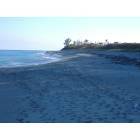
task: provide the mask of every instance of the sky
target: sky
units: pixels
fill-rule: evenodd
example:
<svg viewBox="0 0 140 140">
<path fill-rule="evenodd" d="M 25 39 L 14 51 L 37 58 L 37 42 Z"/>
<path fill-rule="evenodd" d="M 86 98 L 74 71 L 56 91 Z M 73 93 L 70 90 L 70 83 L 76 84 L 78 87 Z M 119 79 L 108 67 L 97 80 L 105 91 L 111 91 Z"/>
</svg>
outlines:
<svg viewBox="0 0 140 140">
<path fill-rule="evenodd" d="M 58 50 L 62 49 L 64 45 L 63 44 L 65 39 L 69 37 L 73 40 L 79 40 L 83 41 L 83 40 L 87 39 L 92 42 L 103 42 L 107 39 L 111 42 L 140 42 L 140 17 L 26 17 L 28 18 L 22 17 L 0 17 L 0 49 L 17 50 Z"/>
</svg>

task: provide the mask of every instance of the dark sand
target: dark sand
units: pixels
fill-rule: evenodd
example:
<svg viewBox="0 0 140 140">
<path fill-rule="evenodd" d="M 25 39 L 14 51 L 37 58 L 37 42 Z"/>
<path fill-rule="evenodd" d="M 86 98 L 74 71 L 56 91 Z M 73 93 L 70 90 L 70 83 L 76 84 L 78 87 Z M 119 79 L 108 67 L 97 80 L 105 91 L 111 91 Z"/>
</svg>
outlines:
<svg viewBox="0 0 140 140">
<path fill-rule="evenodd" d="M 140 57 L 140 53 L 136 53 L 116 51 L 94 51 L 92 48 L 91 50 L 77 51 L 72 50 L 62 52 L 66 56 L 63 60 L 56 62 L 44 65 L 21 68 L 0 69 L 0 122 L 85 122 L 140 122 Z"/>
</svg>

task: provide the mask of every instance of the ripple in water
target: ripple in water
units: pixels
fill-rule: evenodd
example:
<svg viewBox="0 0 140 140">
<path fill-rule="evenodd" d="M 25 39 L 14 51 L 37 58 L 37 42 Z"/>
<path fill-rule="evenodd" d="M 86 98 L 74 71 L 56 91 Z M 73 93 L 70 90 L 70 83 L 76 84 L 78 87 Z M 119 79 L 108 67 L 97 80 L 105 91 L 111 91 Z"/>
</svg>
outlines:
<svg viewBox="0 0 140 140">
<path fill-rule="evenodd" d="M 51 53 L 53 52 L 37 51 L 15 51 L 3 50 L 5 51 L 0 51 L 0 68 L 11 67 L 28 66 L 32 65 L 36 65 L 50 63 L 55 61 L 59 61 L 61 59 L 61 55 L 59 54 L 54 53 L 56 52 Z"/>
</svg>

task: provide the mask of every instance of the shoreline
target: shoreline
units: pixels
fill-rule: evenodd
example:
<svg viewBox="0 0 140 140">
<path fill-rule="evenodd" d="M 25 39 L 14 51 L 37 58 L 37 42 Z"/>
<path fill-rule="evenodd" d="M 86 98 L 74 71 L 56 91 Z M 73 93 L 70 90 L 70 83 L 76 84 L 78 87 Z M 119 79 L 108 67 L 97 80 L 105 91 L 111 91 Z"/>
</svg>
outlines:
<svg viewBox="0 0 140 140">
<path fill-rule="evenodd" d="M 132 60 L 136 61 L 136 59 L 132 59 L 128 57 L 130 56 L 123 57 L 118 55 L 118 56 L 107 54 L 105 53 L 108 52 L 121 52 L 132 53 L 130 52 L 135 53 L 139 53 L 139 51 L 134 51 L 136 50 L 129 51 L 122 49 L 109 49 L 103 48 L 105 49 L 99 48 L 81 48 L 77 49 L 73 49 L 63 50 L 57 51 L 57 53 L 69 53 L 74 52 L 71 54 L 64 54 L 67 55 L 59 60 L 54 61 L 45 63 L 43 64 L 36 64 L 23 66 L 7 67 L 2 67 L 0 68 L 0 72 L 7 70 L 10 71 L 19 71 L 30 70 L 41 69 L 47 66 L 61 63 L 67 61 L 78 58 L 83 56 L 84 58 L 84 55 L 79 55 L 79 53 L 83 54 L 87 53 L 88 54 L 97 55 L 103 57 L 109 58 L 110 56 L 110 59 L 116 58 L 116 59 L 120 57 L 120 60 L 124 58 L 125 60 L 125 58 L 131 61 Z M 86 58 L 86 55 L 85 56 Z M 138 62 L 139 64 L 139 61 Z"/>
<path fill-rule="evenodd" d="M 5 71 L 5 70 L 12 71 L 13 70 L 14 71 L 18 71 L 31 70 L 40 69 L 50 65 L 58 64 L 66 61 L 71 61 L 69 60 L 75 59 L 81 56 L 70 56 L 72 57 L 67 57 L 60 60 L 55 61 L 46 63 L 47 64 L 40 64 L 34 65 L 24 66 L 10 67 L 0 68 L 0 72 Z"/>
</svg>

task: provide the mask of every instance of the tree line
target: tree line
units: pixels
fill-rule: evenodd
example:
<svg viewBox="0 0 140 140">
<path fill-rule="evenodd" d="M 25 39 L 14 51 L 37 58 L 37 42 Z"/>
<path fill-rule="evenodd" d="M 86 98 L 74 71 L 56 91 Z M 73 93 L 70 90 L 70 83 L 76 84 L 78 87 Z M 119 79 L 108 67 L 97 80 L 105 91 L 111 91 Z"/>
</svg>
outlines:
<svg viewBox="0 0 140 140">
<path fill-rule="evenodd" d="M 128 43 L 126 42 L 122 43 L 116 42 L 110 43 L 107 39 L 103 42 L 94 42 L 94 43 L 86 39 L 83 41 L 78 40 L 76 41 L 72 41 L 72 39 L 68 38 L 66 38 L 64 42 L 64 48 L 62 49 L 66 49 L 79 48 L 102 48 L 115 49 L 119 49 L 117 48 L 122 49 L 139 49 L 140 51 L 140 43 Z"/>
</svg>

